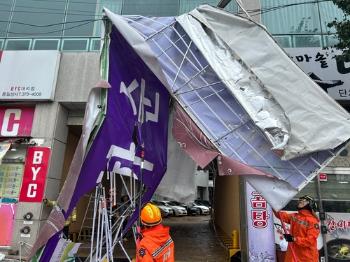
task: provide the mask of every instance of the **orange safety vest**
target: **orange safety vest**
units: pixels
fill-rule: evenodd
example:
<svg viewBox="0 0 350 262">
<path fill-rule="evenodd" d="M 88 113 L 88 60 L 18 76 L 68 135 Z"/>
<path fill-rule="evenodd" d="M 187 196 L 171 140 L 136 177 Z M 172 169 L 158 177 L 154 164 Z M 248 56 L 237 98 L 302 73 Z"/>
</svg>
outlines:
<svg viewBox="0 0 350 262">
<path fill-rule="evenodd" d="M 136 259 L 137 262 L 174 262 L 174 244 L 172 239 L 169 234 L 169 228 L 162 225 L 158 225 L 156 226 L 144 229 L 141 232 L 142 238 L 137 246 L 137 250 Z"/>
<path fill-rule="evenodd" d="M 284 262 L 295 262 L 291 249 L 291 245 L 293 249 L 298 262 L 318 262 L 319 255 L 317 247 L 317 239 L 320 233 L 319 226 L 319 219 L 314 216 L 309 210 L 302 209 L 297 212 L 299 213 L 293 213 L 289 214 L 285 212 L 278 212 L 278 218 L 289 224 L 290 224 L 290 233 L 294 238 L 294 242 L 288 243 L 288 247 Z"/>
</svg>

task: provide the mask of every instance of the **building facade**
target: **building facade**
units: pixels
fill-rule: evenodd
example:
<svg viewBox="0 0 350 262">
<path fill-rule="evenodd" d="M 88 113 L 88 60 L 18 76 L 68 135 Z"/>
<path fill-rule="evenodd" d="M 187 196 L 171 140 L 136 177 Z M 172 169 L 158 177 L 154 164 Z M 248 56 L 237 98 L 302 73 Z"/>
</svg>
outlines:
<svg viewBox="0 0 350 262">
<path fill-rule="evenodd" d="M 37 50 L 54 52 L 58 57 L 58 66 L 51 86 L 52 96 L 42 99 L 33 97 L 24 100 L 19 93 L 26 90 L 9 90 L 10 95 L 1 96 L 2 124 L 5 131 L 0 137 L 3 145 L 8 144 L 1 166 L 1 198 L 8 206 L 3 213 L 8 217 L 13 216 L 13 220 L 7 237 L 0 242 L 0 246 L 6 246 L 16 250 L 27 249 L 36 239 L 40 226 L 51 211 L 40 202 L 17 202 L 20 196 L 20 188 L 27 163 L 27 146 L 50 147 L 50 154 L 42 196 L 49 199 L 56 199 L 63 182 L 81 131 L 82 120 L 89 90 L 100 80 L 99 71 L 99 52 L 101 45 L 102 11 L 103 5 L 116 13 L 124 15 L 175 16 L 189 11 L 203 3 L 217 5 L 217 0 L 151 0 L 145 1 L 133 0 L 4 0 L 0 4 L 0 50 L 5 50 L 0 56 L 3 62 L 9 52 L 19 53 L 24 50 Z M 343 13 L 330 1 L 298 0 L 252 0 L 243 2 L 244 7 L 253 19 L 263 24 L 281 46 L 292 52 L 300 49 L 302 62 L 294 54 L 294 61 L 305 64 L 305 73 L 309 73 L 307 66 L 308 60 L 315 62 L 318 53 L 337 42 L 335 31 L 326 25 L 336 17 L 343 18 Z M 299 195 L 308 193 L 322 200 L 322 212 L 332 213 L 324 223 L 332 231 L 324 232 L 324 241 L 333 241 L 335 235 L 346 231 L 350 224 L 350 192 L 347 188 L 350 181 L 350 159 L 345 149 L 324 171 L 325 176 L 320 180 L 316 178 Z M 218 177 L 214 186 L 214 197 L 215 222 L 229 237 L 233 229 L 240 230 L 242 249 L 248 250 L 246 233 L 244 229 L 249 222 L 244 211 L 246 207 L 245 187 L 243 179 L 225 177 Z M 14 112 L 19 110 L 31 112 L 32 119 L 30 132 L 7 134 L 6 131 L 13 130 L 7 125 L 17 117 Z M 14 174 L 19 174 L 20 180 L 13 180 L 17 191 L 11 194 L 3 190 L 9 185 L 4 182 L 13 179 Z M 344 90 L 348 90 L 350 81 L 346 82 L 348 67 L 344 65 L 342 84 Z M 225 10 L 235 13 L 243 13 L 232 0 Z M 347 96 L 338 100 L 346 109 L 349 105 Z M 326 79 L 322 71 L 316 75 L 322 80 L 339 80 L 336 78 Z M 208 188 L 208 181 L 200 181 L 202 187 Z M 287 209 L 294 210 L 293 201 Z M 13 196 L 14 201 L 3 199 L 10 198 L 7 194 Z M 27 219 L 28 212 L 32 214 L 31 219 Z M 307 52 L 316 52 L 314 57 Z M 204 198 L 208 197 L 209 192 L 205 192 Z M 336 63 L 328 66 L 337 67 Z M 18 86 L 25 89 L 29 86 Z M 350 238 L 344 234 L 343 238 Z M 21 73 L 17 72 L 20 79 Z"/>
</svg>

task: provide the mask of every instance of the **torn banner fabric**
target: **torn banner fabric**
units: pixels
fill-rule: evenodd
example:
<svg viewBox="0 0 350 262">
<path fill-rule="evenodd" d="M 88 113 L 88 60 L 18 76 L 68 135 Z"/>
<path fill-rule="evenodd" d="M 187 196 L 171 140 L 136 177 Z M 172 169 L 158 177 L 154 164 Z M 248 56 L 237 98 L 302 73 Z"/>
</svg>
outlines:
<svg viewBox="0 0 350 262">
<path fill-rule="evenodd" d="M 76 179 L 75 186 L 64 185 L 59 198 L 62 199 L 64 195 L 71 195 L 66 209 L 58 210 L 66 219 L 81 197 L 94 189 L 101 173 L 107 170 L 127 175 L 133 172 L 139 177 L 141 173 L 141 160 L 143 160 L 142 181 L 145 187 L 145 192 L 142 198 L 143 203 L 150 199 L 161 180 L 166 170 L 167 156 L 167 144 L 169 95 L 166 89 L 135 53 L 115 27 L 113 27 L 110 36 L 111 40 L 109 50 L 109 82 L 111 87 L 108 91 L 106 116 L 89 149 Z M 55 236 L 48 242 L 42 257 L 43 262 L 50 257 L 59 239 Z M 43 229 L 52 226 L 59 230 L 63 227 L 62 223 L 57 224 L 55 218 L 51 215 Z M 37 242 L 45 243 L 52 233 L 48 235 L 46 231 L 41 231 Z M 136 215 L 128 220 L 130 226 L 137 217 Z M 144 147 L 144 156 L 141 157 L 140 146 Z M 41 246 L 37 244 L 32 253 Z M 72 181 L 70 176 L 66 182 Z M 135 131 L 138 133 L 135 140 Z M 83 157 L 75 155 L 74 158 Z"/>
</svg>

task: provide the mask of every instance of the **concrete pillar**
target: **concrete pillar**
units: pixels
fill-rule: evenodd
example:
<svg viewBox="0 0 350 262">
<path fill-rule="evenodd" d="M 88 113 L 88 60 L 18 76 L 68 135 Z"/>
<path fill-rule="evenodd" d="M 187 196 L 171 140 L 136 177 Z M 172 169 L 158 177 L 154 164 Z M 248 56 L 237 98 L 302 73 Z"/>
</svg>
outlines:
<svg viewBox="0 0 350 262">
<path fill-rule="evenodd" d="M 32 132 L 32 138 L 43 139 L 43 143 L 39 146 L 51 147 L 51 154 L 48 171 L 46 178 L 46 184 L 44 196 L 50 199 L 56 199 L 58 195 L 60 187 L 63 163 L 67 137 L 68 132 L 68 128 L 66 124 L 68 114 L 65 108 L 55 101 L 51 103 L 39 103 L 36 105 Z M 29 250 L 30 246 L 35 242 L 41 225 L 47 217 L 50 211 L 50 209 L 46 207 L 41 203 L 26 203 L 20 202 L 18 205 L 15 220 L 15 224 L 13 232 L 12 247 L 13 250 L 19 250 L 22 241 L 22 256 L 25 256 Z M 23 217 L 29 212 L 33 213 L 33 217 L 32 221 L 25 221 Z M 20 233 L 20 230 L 26 226 L 30 227 L 30 233 L 26 235 Z"/>
</svg>

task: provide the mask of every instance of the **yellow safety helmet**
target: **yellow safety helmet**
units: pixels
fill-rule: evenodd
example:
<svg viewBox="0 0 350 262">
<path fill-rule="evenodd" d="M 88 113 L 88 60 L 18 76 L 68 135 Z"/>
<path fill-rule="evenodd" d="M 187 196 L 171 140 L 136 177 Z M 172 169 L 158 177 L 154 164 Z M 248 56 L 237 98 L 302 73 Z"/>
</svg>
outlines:
<svg viewBox="0 0 350 262">
<path fill-rule="evenodd" d="M 141 223 L 146 226 L 154 226 L 159 224 L 162 222 L 162 218 L 160 210 L 156 205 L 149 203 L 148 203 L 142 208 L 141 213 Z"/>
</svg>

